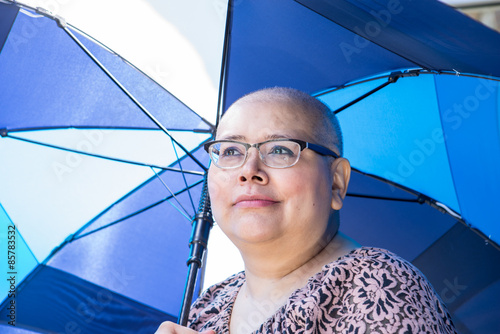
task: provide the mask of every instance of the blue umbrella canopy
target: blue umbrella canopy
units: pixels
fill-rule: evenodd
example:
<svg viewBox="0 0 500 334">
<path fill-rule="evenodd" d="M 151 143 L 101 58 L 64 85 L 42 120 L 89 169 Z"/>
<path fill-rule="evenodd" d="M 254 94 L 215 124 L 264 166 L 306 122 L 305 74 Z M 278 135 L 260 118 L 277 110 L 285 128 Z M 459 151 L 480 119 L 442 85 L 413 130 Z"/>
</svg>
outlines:
<svg viewBox="0 0 500 334">
<path fill-rule="evenodd" d="M 212 125 L 123 59 L 57 17 L 14 4 L 0 3 L 0 149 L 2 160 L 0 171 L 0 220 L 2 228 L 2 246 L 9 256 L 3 268 L 8 280 L 2 280 L 1 331 L 7 333 L 22 328 L 39 332 L 123 332 L 125 328 L 133 332 L 153 332 L 163 320 L 176 320 L 184 286 L 191 218 L 195 213 L 207 159 L 198 153 L 199 145 L 211 136 Z"/>
<path fill-rule="evenodd" d="M 500 295 L 498 215 L 493 204 L 499 181 L 495 168 L 499 158 L 498 90 L 500 35 L 437 1 L 363 1 L 259 0 L 220 2 L 223 14 L 228 6 L 220 96 L 219 114 L 242 95 L 260 88 L 278 85 L 297 88 L 315 95 L 336 110 L 366 94 L 369 96 L 337 113 L 344 131 L 345 153 L 355 169 L 345 207 L 341 210 L 342 230 L 365 245 L 386 247 L 413 262 L 425 273 L 448 306 L 461 333 L 497 333 L 500 326 L 496 301 Z M 76 197 L 76 205 L 68 206 L 65 194 L 57 197 L 48 185 L 28 188 L 37 180 L 48 179 L 33 171 L 34 154 L 21 155 L 21 146 L 9 147 L 10 174 L 1 181 L 10 184 L 8 195 L 1 198 L 6 229 L 14 223 L 31 261 L 18 291 L 50 291 L 47 286 L 30 290 L 35 274 L 53 281 L 46 272 L 53 269 L 76 278 L 88 292 L 72 302 L 75 312 L 56 325 L 90 326 L 92 333 L 116 323 L 121 306 L 129 302 L 127 318 L 153 319 L 149 327 L 177 312 L 183 292 L 170 283 L 178 261 L 185 272 L 186 252 L 166 250 L 165 244 L 188 243 L 188 229 L 169 237 L 173 220 L 189 227 L 189 217 L 194 211 L 202 177 L 208 159 L 198 151 L 201 143 L 210 137 L 213 127 L 180 101 L 123 62 L 121 58 L 81 38 L 83 42 L 140 103 L 140 107 L 86 56 L 74 63 L 75 55 L 63 57 L 70 65 L 35 66 L 6 67 L 5 73 L 16 72 L 2 78 L 2 103 L 13 102 L 7 107 L 2 105 L 0 150 L 4 147 L 43 141 L 46 150 L 65 147 L 60 156 L 41 154 L 53 179 L 78 195 L 86 185 L 95 191 L 88 197 Z M 14 29 L 25 13 L 12 15 L 13 28 L 2 18 L 5 43 L 0 55 L 0 67 L 10 45 L 27 47 L 37 33 L 51 26 L 56 36 L 67 36 L 51 21 L 51 25 L 22 23 Z M 47 210 L 27 210 L 27 193 L 31 199 L 66 212 L 61 221 L 72 222 L 63 234 L 39 223 Z M 36 227 L 30 241 L 5 201 L 17 203 L 19 215 Z M 111 249 L 109 259 L 116 258 L 115 274 L 101 270 L 112 262 L 89 256 L 105 248 Z M 142 274 L 131 274 L 126 270 L 135 266 L 144 273 L 148 261 L 156 274 L 144 283 Z M 23 88 L 37 71 L 51 84 L 35 84 L 26 92 Z M 30 242 L 40 236 L 53 241 L 36 252 Z M 72 184 L 70 178 L 78 173 L 90 176 L 102 173 L 103 178 L 86 177 L 84 184 Z M 51 317 L 38 317 L 42 323 L 23 325 L 35 331 L 54 321 Z M 83 201 L 88 209 L 94 201 L 100 203 L 85 216 L 78 211 Z M 142 110 L 147 109 L 167 131 L 162 131 Z M 97 198 L 110 190 L 121 193 L 103 201 Z M 47 61 L 55 61 L 55 47 L 47 47 Z M 100 161 L 103 166 L 87 169 L 88 161 Z M 28 297 L 17 305 L 32 305 L 33 298 Z M 83 217 L 78 225 L 67 218 L 72 216 Z M 90 79 L 80 80 L 93 70 L 97 74 Z M 115 165 L 130 161 L 122 172 Z M 78 294 L 72 293 L 58 299 L 65 301 Z M 167 132 L 187 149 L 180 149 Z M 75 151 L 87 153 L 78 160 Z M 15 178 L 11 170 L 19 170 L 19 177 Z M 139 232 L 147 234 L 147 238 L 137 238 Z M 62 45 L 60 41 L 42 45 Z M 148 155 L 150 145 L 158 145 Z M 76 54 L 82 50 L 72 44 Z M 29 69 L 23 77 L 17 73 Z M 22 131 L 41 128 L 45 131 Z"/>
<path fill-rule="evenodd" d="M 494 194 L 500 182 L 495 166 L 500 162 L 500 151 L 498 115 L 498 79 L 462 76 L 451 73 L 438 73 L 415 71 L 408 76 L 344 110 L 338 112 L 347 138 L 354 137 L 346 142 L 346 151 L 351 161 L 358 169 L 411 189 L 436 201 L 434 203 L 494 241 L 498 241 L 500 226 L 494 223 L 500 218 L 494 204 Z M 362 95 L 388 80 L 388 78 L 370 80 L 338 91 L 318 95 L 335 110 L 352 101 L 353 97 Z M 366 157 L 366 152 L 371 152 L 370 157 Z M 373 104 L 382 108 L 372 108 Z M 398 130 L 397 134 L 393 133 L 394 129 Z"/>
</svg>

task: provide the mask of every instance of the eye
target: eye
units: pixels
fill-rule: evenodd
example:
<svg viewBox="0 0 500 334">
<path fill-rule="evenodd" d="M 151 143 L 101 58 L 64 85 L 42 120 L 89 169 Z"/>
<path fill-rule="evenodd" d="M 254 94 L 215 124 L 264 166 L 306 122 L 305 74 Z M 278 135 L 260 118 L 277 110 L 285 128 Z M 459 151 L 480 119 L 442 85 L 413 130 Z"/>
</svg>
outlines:
<svg viewBox="0 0 500 334">
<path fill-rule="evenodd" d="M 282 155 L 293 156 L 294 154 L 294 152 L 292 150 L 285 146 L 279 145 L 274 145 L 270 150 L 268 154 Z"/>
<path fill-rule="evenodd" d="M 234 146 L 230 146 L 226 147 L 221 147 L 220 151 L 220 155 L 223 157 L 237 156 L 244 155 L 244 153 L 241 148 Z"/>
</svg>

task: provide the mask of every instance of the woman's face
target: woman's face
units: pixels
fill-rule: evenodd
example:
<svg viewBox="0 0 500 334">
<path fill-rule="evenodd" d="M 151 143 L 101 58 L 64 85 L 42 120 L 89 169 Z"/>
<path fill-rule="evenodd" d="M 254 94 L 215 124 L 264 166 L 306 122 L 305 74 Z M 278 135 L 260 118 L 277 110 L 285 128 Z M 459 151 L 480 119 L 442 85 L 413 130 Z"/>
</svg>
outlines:
<svg viewBox="0 0 500 334">
<path fill-rule="evenodd" d="M 231 169 L 221 169 L 211 164 L 208 183 L 214 217 L 218 225 L 240 250 L 250 246 L 267 244 L 305 249 L 302 247 L 315 247 L 337 228 L 332 221 L 332 207 L 337 210 L 341 207 L 332 189 L 334 174 L 333 169 L 337 162 L 305 148 L 301 153 L 300 160 L 292 167 L 281 169 L 268 167 L 261 161 L 255 148 L 249 148 L 248 158 L 242 167 Z M 314 138 L 314 127 L 311 121 L 293 106 L 280 104 L 275 102 L 244 102 L 232 107 L 223 118 L 217 132 L 217 140 L 230 139 L 253 144 L 276 138 L 298 139 L 319 144 Z"/>
</svg>

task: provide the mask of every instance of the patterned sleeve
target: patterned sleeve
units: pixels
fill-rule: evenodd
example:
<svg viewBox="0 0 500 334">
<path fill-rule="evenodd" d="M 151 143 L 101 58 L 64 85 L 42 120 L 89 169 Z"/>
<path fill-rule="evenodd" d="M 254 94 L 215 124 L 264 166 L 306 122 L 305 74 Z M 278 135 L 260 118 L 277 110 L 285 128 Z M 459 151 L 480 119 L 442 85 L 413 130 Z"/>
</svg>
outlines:
<svg viewBox="0 0 500 334">
<path fill-rule="evenodd" d="M 244 273 L 241 272 L 231 276 L 225 280 L 208 288 L 193 304 L 191 307 L 188 325 L 191 329 L 199 331 L 210 329 L 214 330 L 218 333 L 228 332 L 230 318 L 232 306 L 237 295 L 239 287 L 244 283 Z"/>
<path fill-rule="evenodd" d="M 343 261 L 339 264 L 339 268 L 346 268 L 344 273 L 346 279 L 343 283 L 345 293 L 341 296 L 342 301 L 334 311 L 336 313 L 335 332 L 347 333 L 456 333 L 449 314 L 444 305 L 430 284 L 420 271 L 406 261 L 389 252 L 372 249 L 367 251 L 366 256 Z"/>
</svg>

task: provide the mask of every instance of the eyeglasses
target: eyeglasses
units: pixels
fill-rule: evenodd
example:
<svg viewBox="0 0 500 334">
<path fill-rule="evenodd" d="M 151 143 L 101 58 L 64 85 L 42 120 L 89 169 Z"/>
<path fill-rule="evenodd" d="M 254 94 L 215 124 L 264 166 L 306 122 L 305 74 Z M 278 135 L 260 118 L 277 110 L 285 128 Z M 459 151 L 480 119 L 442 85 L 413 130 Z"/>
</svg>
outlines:
<svg viewBox="0 0 500 334">
<path fill-rule="evenodd" d="M 208 142 L 203 147 L 209 154 L 213 163 L 218 167 L 224 169 L 238 168 L 244 164 L 248 156 L 248 151 L 251 147 L 255 147 L 259 152 L 259 157 L 266 166 L 274 168 L 285 168 L 294 166 L 299 160 L 301 151 L 306 148 L 310 149 L 323 156 L 331 156 L 335 158 L 339 157 L 336 153 L 325 147 L 296 139 L 274 139 L 259 143 L 251 144 L 229 140 L 220 140 Z"/>
</svg>

